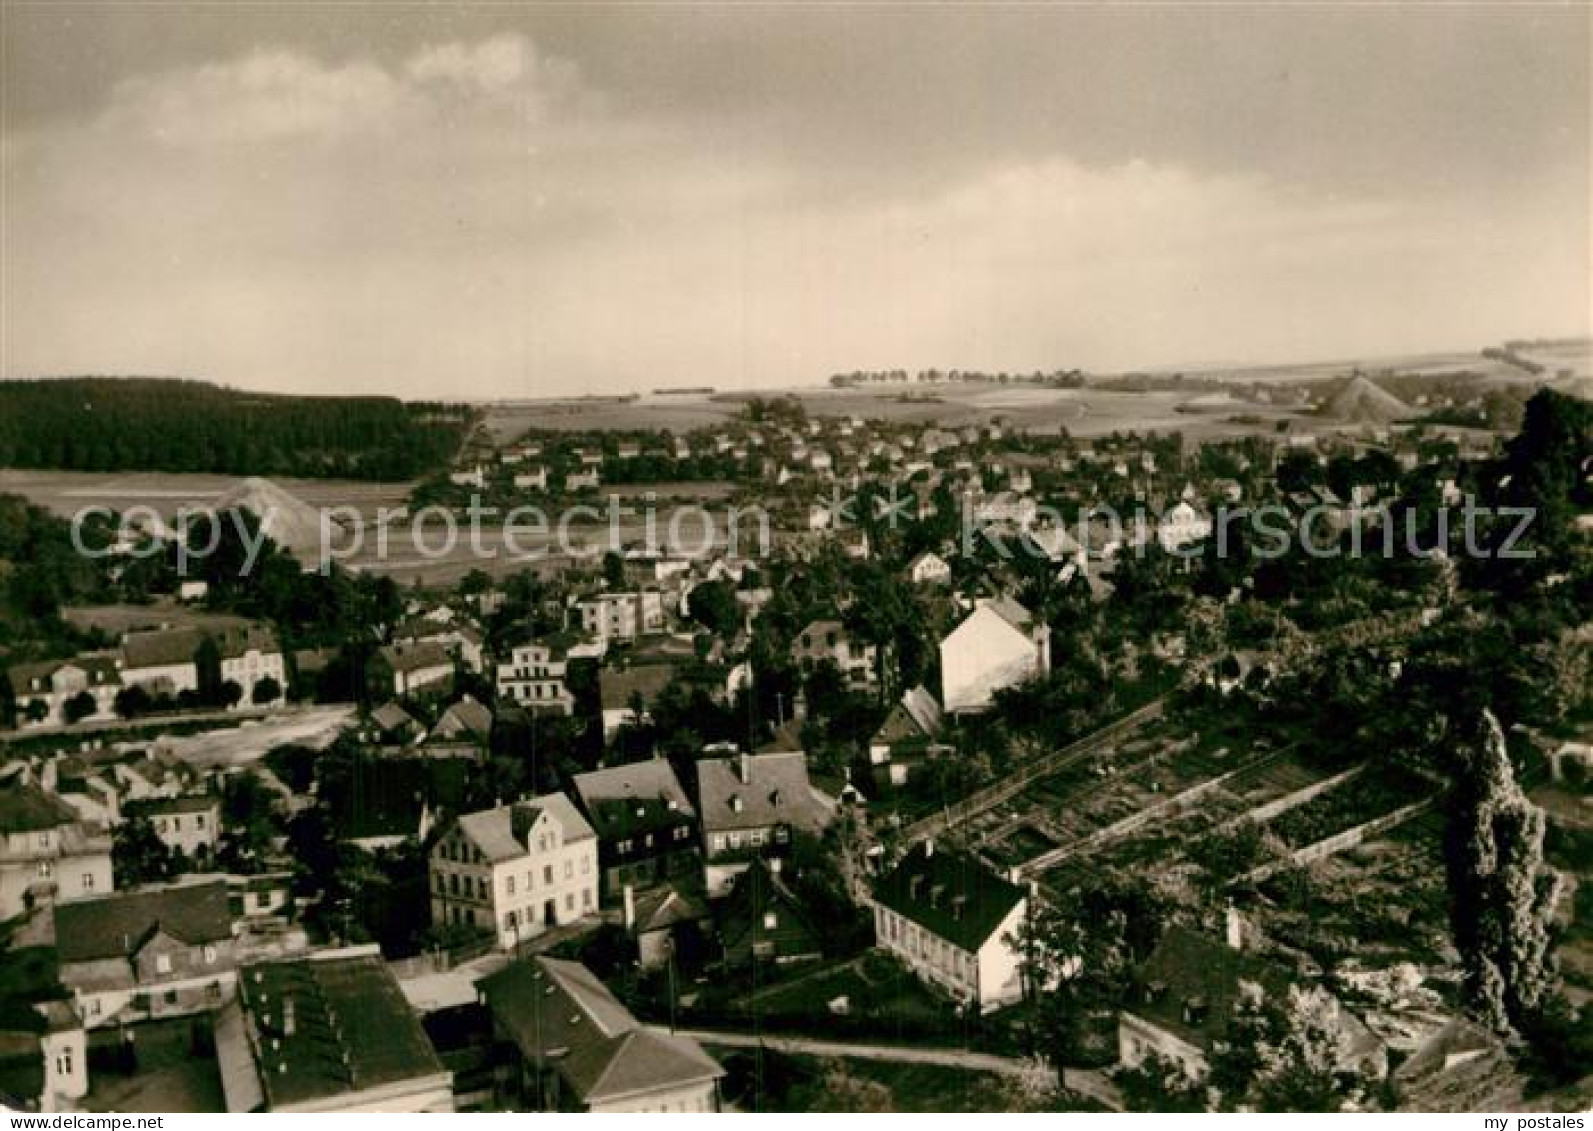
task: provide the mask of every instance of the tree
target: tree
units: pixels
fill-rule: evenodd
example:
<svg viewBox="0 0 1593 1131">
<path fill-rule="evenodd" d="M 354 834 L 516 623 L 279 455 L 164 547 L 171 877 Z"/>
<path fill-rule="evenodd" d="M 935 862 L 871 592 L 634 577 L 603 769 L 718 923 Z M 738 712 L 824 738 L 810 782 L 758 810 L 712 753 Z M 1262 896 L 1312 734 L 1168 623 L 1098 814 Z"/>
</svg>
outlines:
<svg viewBox="0 0 1593 1131">
<path fill-rule="evenodd" d="M 689 606 L 692 619 L 714 634 L 727 639 L 734 634 L 740 623 L 740 612 L 733 590 L 728 583 L 721 581 L 708 581 L 693 587 L 689 595 Z"/>
<path fill-rule="evenodd" d="M 145 687 L 138 683 L 124 688 L 116 694 L 114 701 L 114 709 L 119 716 L 125 719 L 131 719 L 146 713 L 153 707 L 154 701 Z"/>
<path fill-rule="evenodd" d="M 1344 1025 L 1342 1008 L 1333 996 L 1319 987 L 1291 986 L 1282 998 L 1269 998 L 1254 983 L 1244 983 L 1222 1041 L 1213 1051 L 1209 1079 L 1225 1108 L 1283 1112 L 1338 1112 L 1363 1103 L 1376 1076 L 1375 1065 L 1359 1061 L 1353 1033 Z"/>
<path fill-rule="evenodd" d="M 251 698 L 254 705 L 268 705 L 277 701 L 282 695 L 282 688 L 279 682 L 272 677 L 268 676 L 255 683 Z"/>
<path fill-rule="evenodd" d="M 1202 1112 L 1206 1110 L 1206 1089 L 1199 1081 L 1189 1076 L 1178 1062 L 1151 1052 L 1136 1066 L 1119 1071 L 1114 1078 L 1124 1101 L 1125 1109 L 1134 1112 Z"/>
<path fill-rule="evenodd" d="M 1473 1010 L 1482 1021 L 1503 1034 L 1532 1021 L 1552 993 L 1556 983 L 1550 947 L 1550 921 L 1559 888 L 1559 875 L 1544 863 L 1543 845 L 1546 825 L 1543 812 L 1527 798 L 1516 781 L 1502 730 L 1491 712 L 1484 710 L 1463 742 L 1461 779 L 1456 788 L 1449 839 L 1449 861 L 1453 927 L 1466 978 L 1466 987 Z"/>
<path fill-rule="evenodd" d="M 29 700 L 22 713 L 27 720 L 32 723 L 42 723 L 48 718 L 50 711 L 47 701 L 38 698 Z"/>
<path fill-rule="evenodd" d="M 171 879 L 177 873 L 178 863 L 176 855 L 159 837 L 148 819 L 141 816 L 131 816 L 113 831 L 112 844 L 113 875 L 116 888 L 120 889 L 145 883 L 158 882 Z"/>
<path fill-rule="evenodd" d="M 218 700 L 219 705 L 229 708 L 236 706 L 243 698 L 243 689 L 235 680 L 227 679 L 220 686 Z"/>
<path fill-rule="evenodd" d="M 87 689 L 77 693 L 65 701 L 62 708 L 63 717 L 68 724 L 75 724 L 93 715 L 98 710 L 98 705 L 93 695 Z"/>
</svg>

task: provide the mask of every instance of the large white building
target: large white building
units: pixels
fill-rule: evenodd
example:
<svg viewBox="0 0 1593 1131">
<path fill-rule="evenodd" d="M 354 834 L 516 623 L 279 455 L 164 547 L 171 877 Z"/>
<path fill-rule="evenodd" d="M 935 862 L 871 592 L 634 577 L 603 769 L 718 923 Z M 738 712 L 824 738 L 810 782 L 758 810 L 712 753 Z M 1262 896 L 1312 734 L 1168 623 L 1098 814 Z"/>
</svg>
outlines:
<svg viewBox="0 0 1593 1131">
<path fill-rule="evenodd" d="M 663 594 L 656 590 L 641 590 L 632 592 L 608 592 L 581 599 L 576 604 L 583 631 L 600 638 L 633 639 L 638 636 L 662 631 L 665 625 Z"/>
<path fill-rule="evenodd" d="M 936 850 L 932 841 L 926 841 L 912 849 L 876 886 L 873 902 L 877 945 L 901 958 L 919 978 L 956 998 L 985 1012 L 1022 998 L 1021 955 L 1015 940 L 1029 909 L 1026 890 L 1001 878 L 972 857 Z"/>
<path fill-rule="evenodd" d="M 1050 671 L 1049 627 L 1016 601 L 1004 598 L 980 599 L 972 612 L 940 644 L 942 687 L 941 701 L 947 713 L 979 712 L 990 708 L 994 692 L 1021 684 Z"/>
<path fill-rule="evenodd" d="M 507 657 L 498 663 L 495 675 L 499 701 L 513 704 L 538 712 L 566 715 L 573 713 L 575 700 L 567 685 L 569 654 L 557 641 L 530 641 L 513 647 Z"/>
<path fill-rule="evenodd" d="M 593 828 L 563 794 L 550 794 L 530 800 L 463 815 L 450 824 L 431 850 L 429 871 L 433 923 L 471 926 L 493 933 L 505 949 L 550 927 L 596 913 L 598 905 L 598 842 Z"/>
</svg>

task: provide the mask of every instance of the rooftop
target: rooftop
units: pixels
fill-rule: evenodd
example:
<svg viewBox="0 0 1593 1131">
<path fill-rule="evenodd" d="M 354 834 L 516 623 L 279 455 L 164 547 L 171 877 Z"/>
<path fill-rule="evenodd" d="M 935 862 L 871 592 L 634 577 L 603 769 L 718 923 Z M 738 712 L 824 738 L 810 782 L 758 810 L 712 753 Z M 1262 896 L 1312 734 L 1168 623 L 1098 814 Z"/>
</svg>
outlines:
<svg viewBox="0 0 1593 1131">
<path fill-rule="evenodd" d="M 984 945 L 1026 895 L 1024 889 L 1003 879 L 971 856 L 935 848 L 929 841 L 914 846 L 892 871 L 879 880 L 874 891 L 875 901 L 964 950 L 974 952 Z"/>
</svg>

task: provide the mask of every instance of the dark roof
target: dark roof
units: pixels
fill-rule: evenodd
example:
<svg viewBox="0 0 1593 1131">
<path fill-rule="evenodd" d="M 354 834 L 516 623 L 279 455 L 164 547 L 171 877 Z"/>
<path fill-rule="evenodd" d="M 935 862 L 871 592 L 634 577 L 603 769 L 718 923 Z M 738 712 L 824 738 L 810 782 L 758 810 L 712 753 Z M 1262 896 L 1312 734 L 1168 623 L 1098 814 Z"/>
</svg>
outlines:
<svg viewBox="0 0 1593 1131">
<path fill-rule="evenodd" d="M 207 812 L 219 806 L 219 798 L 211 794 L 194 794 L 167 798 L 149 798 L 130 800 L 126 806 L 128 812 L 147 816 L 177 813 L 194 813 Z"/>
<path fill-rule="evenodd" d="M 620 839 L 693 820 L 694 812 L 670 763 L 662 758 L 611 767 L 577 775 L 573 779 L 575 791 L 599 836 L 607 840 Z"/>
<path fill-rule="evenodd" d="M 1168 928 L 1136 975 L 1140 996 L 1127 1007 L 1128 1011 L 1201 1048 L 1206 1048 L 1224 1032 L 1241 992 L 1241 983 L 1257 984 L 1268 996 L 1282 995 L 1297 980 L 1290 969 L 1256 954 L 1228 947 L 1222 940 L 1175 925 Z M 1193 1002 L 1200 1008 L 1192 1012 L 1187 1008 Z"/>
<path fill-rule="evenodd" d="M 193 945 L 223 940 L 231 937 L 232 921 L 225 880 L 114 894 L 59 903 L 53 906 L 58 955 L 62 964 L 121 957 L 135 953 L 157 930 Z"/>
<path fill-rule="evenodd" d="M 259 1077 L 272 1107 L 288 1106 L 444 1073 L 445 1069 L 378 951 L 364 953 L 333 952 L 249 966 L 239 974 L 240 995 L 258 1038 Z M 287 1001 L 293 1002 L 293 1032 L 285 1033 L 284 1017 Z"/>
<path fill-rule="evenodd" d="M 599 681 L 601 704 L 603 710 L 622 710 L 630 707 L 633 694 L 640 694 L 644 704 L 650 704 L 673 681 L 676 671 L 674 665 L 663 663 L 647 663 L 620 669 L 606 669 L 600 673 Z"/>
<path fill-rule="evenodd" d="M 453 665 L 453 657 L 445 645 L 438 641 L 428 640 L 405 642 L 384 646 L 379 652 L 395 672 L 411 672 L 433 667 Z"/>
<path fill-rule="evenodd" d="M 712 1079 L 724 1071 L 691 1040 L 642 1028 L 629 1012 L 585 966 L 575 962 L 540 956 L 512 964 L 476 983 L 499 1025 L 510 1034 L 526 1060 L 551 1064 L 583 1103 L 591 1104 Z"/>
<path fill-rule="evenodd" d="M 76 812 L 57 798 L 30 784 L 13 783 L 0 790 L 0 832 L 5 834 L 46 830 L 78 821 Z"/>
<path fill-rule="evenodd" d="M 1001 878 L 973 857 L 943 849 L 933 849 L 927 842 L 914 846 L 895 868 L 875 885 L 874 900 L 965 951 L 974 952 L 984 945 L 1026 895 L 1024 889 Z"/>
<path fill-rule="evenodd" d="M 178 665 L 193 662 L 198 648 L 204 637 L 202 632 L 194 627 L 128 633 L 123 639 L 121 647 L 126 667 L 132 669 Z"/>
<path fill-rule="evenodd" d="M 773 946 L 769 958 L 792 958 L 821 954 L 823 933 L 812 921 L 803 902 L 762 859 L 756 859 L 736 878 L 730 893 L 718 909 L 719 935 L 731 961 L 742 961 L 752 956 L 755 944 L 764 943 Z M 766 926 L 765 917 L 769 912 L 775 915 L 774 926 Z"/>
</svg>

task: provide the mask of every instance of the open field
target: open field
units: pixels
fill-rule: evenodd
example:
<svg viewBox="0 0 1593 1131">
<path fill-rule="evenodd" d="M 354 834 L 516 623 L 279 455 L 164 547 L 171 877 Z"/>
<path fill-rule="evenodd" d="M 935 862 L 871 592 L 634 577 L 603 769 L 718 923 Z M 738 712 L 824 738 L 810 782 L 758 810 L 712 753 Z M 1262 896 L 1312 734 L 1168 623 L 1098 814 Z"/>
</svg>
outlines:
<svg viewBox="0 0 1593 1131">
<path fill-rule="evenodd" d="M 730 418 L 739 410 L 739 405 L 722 402 L 705 394 L 684 396 L 643 396 L 633 401 L 565 399 L 534 401 L 494 402 L 484 406 L 484 425 L 497 443 L 512 441 L 531 428 L 561 431 L 620 431 L 663 430 L 682 433 L 717 424 Z"/>
<path fill-rule="evenodd" d="M 247 618 L 228 614 L 214 613 L 163 598 L 148 605 L 123 604 L 67 607 L 62 609 L 63 618 L 80 630 L 97 629 L 114 638 L 131 631 L 168 627 L 204 627 L 216 629 L 247 624 Z"/>
<path fill-rule="evenodd" d="M 0 469 L 0 493 L 14 493 L 63 517 L 70 517 L 86 506 L 103 506 L 122 511 L 134 506 L 150 507 L 168 519 L 181 507 L 202 507 L 213 503 L 243 482 L 243 477 L 196 474 L 154 473 L 105 473 Z M 282 479 L 273 481 L 297 498 L 315 507 L 354 507 L 369 519 L 379 508 L 402 506 L 413 486 L 412 482 L 378 483 L 341 480 Z"/>
</svg>

